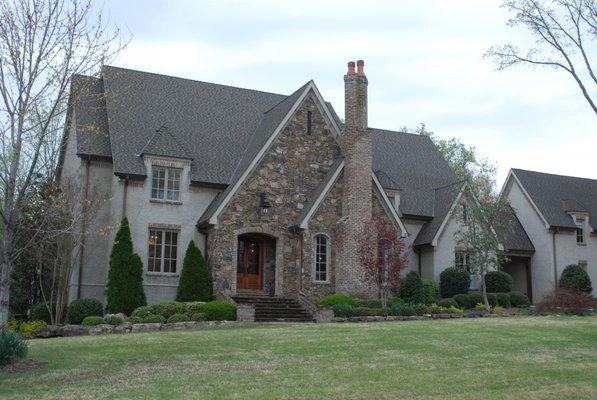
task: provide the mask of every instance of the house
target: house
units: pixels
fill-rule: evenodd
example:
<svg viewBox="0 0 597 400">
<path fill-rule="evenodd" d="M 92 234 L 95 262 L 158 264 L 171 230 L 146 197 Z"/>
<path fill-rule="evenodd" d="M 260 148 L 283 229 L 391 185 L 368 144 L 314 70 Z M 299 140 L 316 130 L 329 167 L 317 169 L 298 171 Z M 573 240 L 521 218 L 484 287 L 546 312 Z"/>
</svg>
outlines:
<svg viewBox="0 0 597 400">
<path fill-rule="evenodd" d="M 523 291 L 526 286 L 532 291 L 532 299 L 537 302 L 553 291 L 557 284 L 564 268 L 571 264 L 579 264 L 587 270 L 592 282 L 597 282 L 597 180 L 550 174 L 519 169 L 511 169 L 502 189 L 502 195 L 507 197 L 519 221 L 536 249 L 534 253 L 518 253 L 503 269 L 513 276 L 516 288 Z"/>
<path fill-rule="evenodd" d="M 69 298 L 90 297 L 103 299 L 114 232 L 124 215 L 129 219 L 134 248 L 144 261 L 144 285 L 149 304 L 174 299 L 185 249 L 192 239 L 205 254 L 214 276 L 214 293 L 221 298 L 254 292 L 309 301 L 337 292 L 369 297 L 373 292 L 360 267 L 358 243 L 365 222 L 373 217 L 389 220 L 412 249 L 407 267 L 437 281 L 442 270 L 455 264 L 466 267 L 467 256 L 455 243 L 454 234 L 459 228 L 459 214 L 467 204 L 463 186 L 428 136 L 372 128 L 367 125 L 367 79 L 362 61 L 350 62 L 345 76 L 345 122 L 336 115 L 332 105 L 324 100 L 315 83 L 310 80 L 288 96 L 106 66 L 99 77 L 74 76 L 60 164 L 60 181 L 77 187 L 82 210 L 96 199 L 95 213 L 84 222 L 87 236 L 75 255 Z M 533 251 L 520 225 L 510 240 L 513 250 Z"/>
</svg>

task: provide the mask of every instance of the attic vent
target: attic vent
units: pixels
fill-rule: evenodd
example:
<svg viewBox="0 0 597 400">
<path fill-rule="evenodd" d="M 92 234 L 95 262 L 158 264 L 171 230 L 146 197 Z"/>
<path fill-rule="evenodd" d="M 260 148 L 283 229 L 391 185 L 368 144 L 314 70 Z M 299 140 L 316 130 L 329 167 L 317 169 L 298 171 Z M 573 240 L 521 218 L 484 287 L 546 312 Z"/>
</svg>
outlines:
<svg viewBox="0 0 597 400">
<path fill-rule="evenodd" d="M 307 135 L 311 135 L 312 129 L 312 113 L 313 112 L 309 111 L 307 113 Z"/>
</svg>

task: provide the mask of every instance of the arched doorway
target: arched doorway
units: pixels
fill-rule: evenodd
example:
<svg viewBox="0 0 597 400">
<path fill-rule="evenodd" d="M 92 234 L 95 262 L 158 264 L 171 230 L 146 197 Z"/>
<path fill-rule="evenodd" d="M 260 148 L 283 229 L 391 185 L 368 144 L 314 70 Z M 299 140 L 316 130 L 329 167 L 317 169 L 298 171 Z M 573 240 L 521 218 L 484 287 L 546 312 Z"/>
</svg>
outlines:
<svg viewBox="0 0 597 400">
<path fill-rule="evenodd" d="M 275 289 L 275 276 L 276 240 L 269 236 L 258 233 L 246 233 L 238 236 L 236 286 L 237 290 L 258 290 L 273 294 Z"/>
</svg>

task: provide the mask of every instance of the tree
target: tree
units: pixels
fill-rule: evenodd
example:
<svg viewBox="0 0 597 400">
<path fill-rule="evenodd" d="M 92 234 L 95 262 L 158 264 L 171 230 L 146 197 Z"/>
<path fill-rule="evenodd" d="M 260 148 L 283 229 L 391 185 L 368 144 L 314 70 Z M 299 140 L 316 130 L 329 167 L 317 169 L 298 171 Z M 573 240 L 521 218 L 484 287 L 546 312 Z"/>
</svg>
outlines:
<svg viewBox="0 0 597 400">
<path fill-rule="evenodd" d="M 143 285 L 143 265 L 139 256 L 133 252 L 133 247 L 128 219 L 124 218 L 114 240 L 114 243 L 110 257 L 108 278 L 106 288 L 107 305 L 106 306 L 107 311 L 114 313 L 123 313 L 129 316 L 135 308 L 147 305 Z"/>
<path fill-rule="evenodd" d="M 176 300 L 181 302 L 192 301 L 210 301 L 213 296 L 213 288 L 211 272 L 208 267 L 202 254 L 192 240 L 189 244 L 184 257 L 183 266 L 177 291 Z"/>
<path fill-rule="evenodd" d="M 398 285 L 401 272 L 407 264 L 406 245 L 394 225 L 386 219 L 375 218 L 366 224 L 359 242 L 360 262 L 365 271 L 365 279 L 375 286 L 381 301 L 383 308 L 387 307 L 387 301 L 393 289 Z"/>
<path fill-rule="evenodd" d="M 2 235 L 0 242 L 0 330 L 6 325 L 9 313 L 10 285 L 15 259 L 15 238 L 22 216 L 23 209 L 30 199 L 35 178 L 49 170 L 43 162 L 56 153 L 48 150 L 49 145 L 56 143 L 55 136 L 59 127 L 63 126 L 70 79 L 73 74 L 91 74 L 97 71 L 101 64 L 110 60 L 122 47 L 117 41 L 119 34 L 118 29 L 110 30 L 103 19 L 101 11 L 96 11 L 91 0 L 5 0 L 0 3 L 0 231 Z"/>
<path fill-rule="evenodd" d="M 511 66 L 523 64 L 534 66 L 544 66 L 567 72 L 572 77 L 587 102 L 595 114 L 597 114 L 597 78 L 594 70 L 595 66 L 589 51 L 592 45 L 592 41 L 597 38 L 597 1 L 590 0 L 505 0 L 502 6 L 515 14 L 508 22 L 508 26 L 523 26 L 527 28 L 535 39 L 536 46 L 526 51 L 521 51 L 515 44 L 508 44 L 500 46 L 493 46 L 486 52 L 486 56 L 493 58 L 498 70 L 502 70 Z"/>
</svg>

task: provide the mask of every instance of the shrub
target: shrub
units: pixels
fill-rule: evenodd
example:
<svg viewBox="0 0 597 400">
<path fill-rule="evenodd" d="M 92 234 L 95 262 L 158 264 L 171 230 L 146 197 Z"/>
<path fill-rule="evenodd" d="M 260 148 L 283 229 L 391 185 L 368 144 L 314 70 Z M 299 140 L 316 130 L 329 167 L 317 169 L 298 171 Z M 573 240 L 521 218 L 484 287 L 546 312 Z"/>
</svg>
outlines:
<svg viewBox="0 0 597 400">
<path fill-rule="evenodd" d="M 230 320 L 236 320 L 236 309 L 235 305 L 226 301 L 216 300 L 209 302 L 205 303 L 202 310 L 207 320 L 211 321 Z"/>
<path fill-rule="evenodd" d="M 565 289 L 561 288 L 558 292 L 551 295 L 545 298 L 538 304 L 536 306 L 537 311 L 545 311 L 558 312 L 563 311 L 564 313 L 568 313 L 578 315 L 582 314 L 585 309 L 596 307 L 597 303 L 592 297 L 585 293 L 569 289 Z"/>
<path fill-rule="evenodd" d="M 392 296 L 388 298 L 388 305 L 391 309 L 394 306 L 400 305 L 404 305 L 405 303 L 405 301 L 401 298 L 396 296 Z"/>
<path fill-rule="evenodd" d="M 421 278 L 423 285 L 425 293 L 425 303 L 428 304 L 432 303 L 436 301 L 438 292 L 438 288 L 436 282 L 432 279 L 424 277 L 422 278 Z"/>
<path fill-rule="evenodd" d="M 86 299 L 78 299 L 73 301 L 68 305 L 67 310 L 66 317 L 67 323 L 72 324 L 81 324 L 84 318 L 88 316 L 103 316 L 103 307 L 100 301 L 92 298 Z"/>
<path fill-rule="evenodd" d="M 419 275 L 416 271 L 410 271 L 403 280 L 401 284 L 401 298 L 406 302 L 412 304 L 423 304 L 426 300 L 426 296 L 425 289 L 423 285 L 422 281 Z"/>
<path fill-rule="evenodd" d="M 99 316 L 86 316 L 82 321 L 82 325 L 87 326 L 94 326 L 102 324 L 104 324 L 104 318 Z"/>
<path fill-rule="evenodd" d="M 459 305 L 454 298 L 445 298 L 445 299 L 441 299 L 438 303 L 439 306 L 447 308 L 454 307 L 458 307 Z"/>
<path fill-rule="evenodd" d="M 6 330 L 8 331 L 0 332 L 0 367 L 8 364 L 18 359 L 23 358 L 27 355 L 28 347 L 26 342 L 15 332 Z"/>
<path fill-rule="evenodd" d="M 176 296 L 176 300 L 181 302 L 196 301 L 210 301 L 213 296 L 213 291 L 212 274 L 201 252 L 196 246 L 193 240 L 188 245 L 185 255 Z"/>
<path fill-rule="evenodd" d="M 354 307 L 349 304 L 345 303 L 337 303 L 332 306 L 335 318 L 336 317 L 345 318 L 353 315 L 353 309 Z"/>
<path fill-rule="evenodd" d="M 484 305 L 484 300 L 482 295 L 480 292 L 476 291 L 470 291 L 468 297 L 469 297 L 469 301 L 472 308 L 475 308 L 478 303 L 483 303 Z"/>
<path fill-rule="evenodd" d="M 434 314 L 438 314 L 442 313 L 447 312 L 447 309 L 438 305 L 434 303 L 432 304 L 431 304 L 426 307 L 426 311 L 423 313 Z"/>
<path fill-rule="evenodd" d="M 472 308 L 471 307 L 471 303 L 468 294 L 458 294 L 453 297 L 453 298 L 456 302 L 459 308 L 466 309 Z"/>
<path fill-rule="evenodd" d="M 357 303 L 358 307 L 375 308 L 381 308 L 381 302 L 380 300 L 366 299 L 355 299 Z"/>
<path fill-rule="evenodd" d="M 523 293 L 514 291 L 510 293 L 510 302 L 512 307 L 514 307 L 525 308 L 530 306 L 530 302 L 527 296 Z"/>
<path fill-rule="evenodd" d="M 131 317 L 145 318 L 149 315 L 153 314 L 153 308 L 150 306 L 141 306 L 137 308 L 131 313 Z"/>
<path fill-rule="evenodd" d="M 176 314 L 181 314 L 185 313 L 185 305 L 182 303 L 174 301 L 165 301 L 167 302 L 158 303 L 152 307 L 152 313 L 155 314 L 160 315 L 167 319 L 172 316 Z"/>
<path fill-rule="evenodd" d="M 16 332 L 20 335 L 25 338 L 29 338 L 34 337 L 37 333 L 41 331 L 47 327 L 47 322 L 40 320 L 36 320 L 34 321 L 24 321 L 20 323 Z"/>
<path fill-rule="evenodd" d="M 184 303 L 185 311 L 186 314 L 190 316 L 195 315 L 193 314 L 201 313 L 203 306 L 206 302 L 202 302 L 196 301 L 198 302 L 190 302 Z"/>
<path fill-rule="evenodd" d="M 206 317 L 205 318 L 205 314 L 201 313 L 196 313 L 191 316 L 191 321 L 198 322 L 205 321 Z"/>
<path fill-rule="evenodd" d="M 473 308 L 477 311 L 484 311 L 486 310 L 485 305 L 483 302 L 478 302 L 480 303 L 476 303 L 475 307 Z"/>
<path fill-rule="evenodd" d="M 470 286 L 470 277 L 467 271 L 454 267 L 448 267 L 440 275 L 440 294 L 442 298 L 452 297 L 458 294 L 465 294 Z"/>
<path fill-rule="evenodd" d="M 169 323 L 186 322 L 190 320 L 190 318 L 185 314 L 175 314 L 171 316 L 167 319 L 168 324 Z"/>
<path fill-rule="evenodd" d="M 450 307 L 449 310 L 450 313 L 458 314 L 462 314 L 463 312 L 464 311 L 460 308 L 458 307 Z"/>
<path fill-rule="evenodd" d="M 505 308 L 509 308 L 511 307 L 510 294 L 508 293 L 497 293 L 497 299 L 498 305 Z"/>
<path fill-rule="evenodd" d="M 428 308 L 426 305 L 422 304 L 416 304 L 412 305 L 412 307 L 413 310 L 416 315 L 421 315 L 428 314 Z"/>
<path fill-rule="evenodd" d="M 570 289 L 590 295 L 592 291 L 592 287 L 590 278 L 588 274 L 583 267 L 573 264 L 567 266 L 563 271 L 560 279 L 559 286 L 565 289 Z"/>
<path fill-rule="evenodd" d="M 392 310 L 395 315 L 402 316 L 411 316 L 415 315 L 415 311 L 412 306 L 404 304 L 405 305 L 398 305 L 394 308 Z"/>
<path fill-rule="evenodd" d="M 133 252 L 133 248 L 128 220 L 124 218 L 114 240 L 114 244 L 110 255 L 108 276 L 106 288 L 107 305 L 106 308 L 108 312 L 115 313 L 123 313 L 129 316 L 132 311 L 141 306 L 146 305 L 146 298 L 143 287 L 143 264 L 139 256 Z"/>
<path fill-rule="evenodd" d="M 487 298 L 489 303 L 491 307 L 497 306 L 498 304 L 498 298 L 496 293 L 487 293 Z"/>
<path fill-rule="evenodd" d="M 352 315 L 357 316 L 371 316 L 375 315 L 375 310 L 377 309 L 366 307 L 354 307 L 352 310 Z"/>
<path fill-rule="evenodd" d="M 349 296 L 341 294 L 336 294 L 327 296 L 315 302 L 316 306 L 320 308 L 327 307 L 332 307 L 338 304 L 347 304 L 353 307 L 357 307 L 357 301 Z"/>
<path fill-rule="evenodd" d="M 132 324 L 138 324 L 143 323 L 143 318 L 139 316 L 132 316 L 128 318 L 128 322 L 130 322 Z"/>
<path fill-rule="evenodd" d="M 512 277 L 508 273 L 501 271 L 491 271 L 486 273 L 485 278 L 486 290 L 489 292 L 496 293 L 498 292 L 503 293 L 507 293 L 512 291 L 512 287 L 513 281 Z"/>
<path fill-rule="evenodd" d="M 40 320 L 44 321 L 49 324 L 51 321 L 50 313 L 47 306 L 48 302 L 43 302 L 43 301 L 35 304 L 30 308 L 29 313 L 29 320 Z M 50 309 L 54 310 L 54 306 L 50 306 Z"/>
<path fill-rule="evenodd" d="M 124 323 L 124 319 L 117 315 L 109 315 L 105 317 L 104 318 L 104 323 L 112 325 L 121 325 Z"/>
<path fill-rule="evenodd" d="M 504 315 L 506 312 L 506 310 L 502 307 L 498 305 L 492 308 L 491 313 L 498 315 Z"/>
<path fill-rule="evenodd" d="M 166 319 L 163 316 L 155 314 L 151 314 L 143 318 L 142 319 L 142 323 L 165 323 Z"/>
</svg>

